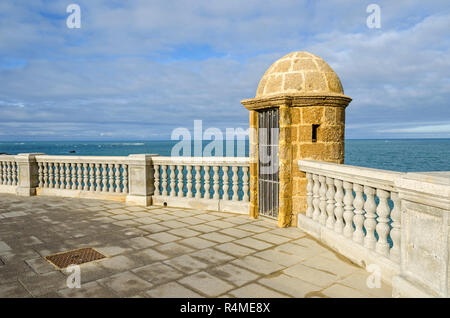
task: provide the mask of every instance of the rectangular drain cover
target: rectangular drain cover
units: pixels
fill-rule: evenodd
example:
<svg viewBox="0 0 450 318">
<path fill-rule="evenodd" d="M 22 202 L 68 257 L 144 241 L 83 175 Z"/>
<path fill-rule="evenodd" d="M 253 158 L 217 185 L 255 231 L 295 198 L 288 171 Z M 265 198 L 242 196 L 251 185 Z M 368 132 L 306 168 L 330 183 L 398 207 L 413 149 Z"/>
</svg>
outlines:
<svg viewBox="0 0 450 318">
<path fill-rule="evenodd" d="M 78 265 L 89 262 L 105 258 L 105 256 L 97 251 L 91 248 L 82 248 L 76 250 L 65 252 L 47 256 L 46 257 L 47 260 L 55 265 L 59 268 L 65 268 L 71 265 Z"/>
</svg>

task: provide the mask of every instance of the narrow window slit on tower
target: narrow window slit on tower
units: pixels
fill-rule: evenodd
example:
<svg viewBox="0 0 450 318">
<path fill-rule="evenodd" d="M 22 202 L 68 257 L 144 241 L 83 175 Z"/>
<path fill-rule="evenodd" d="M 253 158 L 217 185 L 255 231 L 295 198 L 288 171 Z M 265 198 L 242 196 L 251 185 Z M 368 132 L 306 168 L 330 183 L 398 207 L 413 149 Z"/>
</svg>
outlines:
<svg viewBox="0 0 450 318">
<path fill-rule="evenodd" d="M 317 142 L 317 132 L 320 125 L 316 124 L 313 124 L 312 127 L 312 142 Z"/>
</svg>

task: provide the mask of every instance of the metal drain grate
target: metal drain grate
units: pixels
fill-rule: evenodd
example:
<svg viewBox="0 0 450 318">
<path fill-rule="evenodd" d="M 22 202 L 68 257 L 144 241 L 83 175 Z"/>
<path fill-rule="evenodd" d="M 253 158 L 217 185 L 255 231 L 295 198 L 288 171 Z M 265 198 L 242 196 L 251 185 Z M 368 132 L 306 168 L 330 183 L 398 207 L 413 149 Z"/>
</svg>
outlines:
<svg viewBox="0 0 450 318">
<path fill-rule="evenodd" d="M 105 256 L 97 251 L 91 248 L 82 248 L 75 250 L 61 253 L 47 256 L 46 257 L 47 260 L 55 265 L 59 268 L 65 268 L 71 265 L 78 265 L 89 262 L 105 258 Z"/>
</svg>

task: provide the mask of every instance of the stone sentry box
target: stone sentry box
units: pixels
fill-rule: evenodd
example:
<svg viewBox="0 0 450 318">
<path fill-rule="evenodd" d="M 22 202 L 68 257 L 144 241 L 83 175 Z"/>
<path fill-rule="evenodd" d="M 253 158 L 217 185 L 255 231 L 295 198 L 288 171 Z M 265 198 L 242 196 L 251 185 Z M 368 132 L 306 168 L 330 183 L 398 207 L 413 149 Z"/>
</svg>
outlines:
<svg viewBox="0 0 450 318">
<path fill-rule="evenodd" d="M 262 150 L 261 145 L 267 142 L 265 133 L 259 130 L 258 123 L 259 114 L 269 109 L 278 109 L 279 122 L 278 147 L 278 158 L 271 157 L 273 161 L 277 163 L 279 183 L 278 192 L 278 214 L 277 218 L 279 227 L 296 226 L 297 220 L 296 213 L 306 211 L 306 188 L 307 182 L 305 173 L 299 171 L 296 164 L 297 160 L 304 159 L 317 160 L 343 164 L 344 157 L 345 109 L 352 99 L 345 95 L 339 78 L 333 70 L 322 58 L 307 52 L 292 52 L 273 63 L 265 73 L 258 86 L 255 98 L 243 100 L 241 103 L 250 111 L 250 217 L 258 218 L 259 212 L 258 187 L 259 179 L 258 168 Z"/>
</svg>

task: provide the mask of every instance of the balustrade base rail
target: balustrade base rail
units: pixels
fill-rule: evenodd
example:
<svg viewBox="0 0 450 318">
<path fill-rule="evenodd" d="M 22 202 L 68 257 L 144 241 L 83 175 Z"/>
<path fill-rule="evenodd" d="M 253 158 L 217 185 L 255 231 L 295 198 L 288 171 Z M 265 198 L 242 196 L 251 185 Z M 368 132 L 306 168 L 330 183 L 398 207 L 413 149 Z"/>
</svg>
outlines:
<svg viewBox="0 0 450 318">
<path fill-rule="evenodd" d="M 249 202 L 237 201 L 233 201 L 217 199 L 199 199 L 182 197 L 182 198 L 177 197 L 165 196 L 153 196 L 152 199 L 152 205 L 185 208 L 199 209 L 201 210 L 212 211 L 231 212 L 244 214 L 248 214 L 249 210 Z"/>
<path fill-rule="evenodd" d="M 127 193 L 112 193 L 104 192 L 106 193 L 99 192 L 101 193 L 95 192 L 90 192 L 79 190 L 56 189 L 42 188 L 36 188 L 36 195 L 45 196 L 54 196 L 59 197 L 78 198 L 89 199 L 106 200 L 122 202 L 126 202 L 127 198 Z"/>
<path fill-rule="evenodd" d="M 0 185 L 0 193 L 12 194 L 16 194 L 17 192 L 17 186 L 5 185 Z"/>
</svg>

